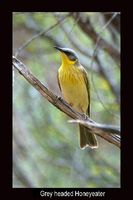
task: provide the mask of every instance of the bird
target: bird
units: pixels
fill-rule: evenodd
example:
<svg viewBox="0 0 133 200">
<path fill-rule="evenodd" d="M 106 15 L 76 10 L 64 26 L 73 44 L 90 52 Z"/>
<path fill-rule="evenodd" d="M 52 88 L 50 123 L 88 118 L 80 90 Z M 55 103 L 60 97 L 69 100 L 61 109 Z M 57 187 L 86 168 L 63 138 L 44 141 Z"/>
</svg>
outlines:
<svg viewBox="0 0 133 200">
<path fill-rule="evenodd" d="M 86 115 L 90 116 L 90 86 L 88 77 L 87 72 L 83 66 L 80 63 L 77 53 L 73 50 L 69 48 L 64 48 L 56 46 L 54 47 L 60 52 L 61 58 L 61 65 L 58 70 L 57 77 L 59 87 L 61 91 L 63 97 L 72 108 L 76 110 L 76 111 Z M 79 140 L 80 140 L 79 144 L 81 149 L 85 149 L 87 147 L 93 148 L 97 148 L 98 146 L 96 135 L 90 132 L 88 128 L 84 127 L 83 125 L 79 125 Z"/>
</svg>

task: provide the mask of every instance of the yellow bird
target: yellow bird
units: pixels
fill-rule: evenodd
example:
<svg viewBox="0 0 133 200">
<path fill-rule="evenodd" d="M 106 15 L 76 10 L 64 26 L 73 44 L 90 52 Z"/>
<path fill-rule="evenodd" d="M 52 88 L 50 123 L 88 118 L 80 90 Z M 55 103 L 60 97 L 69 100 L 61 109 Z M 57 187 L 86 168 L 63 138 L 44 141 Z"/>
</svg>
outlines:
<svg viewBox="0 0 133 200">
<path fill-rule="evenodd" d="M 62 63 L 58 71 L 58 81 L 60 89 L 65 100 L 77 111 L 81 113 L 88 114 L 90 117 L 90 88 L 86 70 L 84 68 L 80 63 L 77 54 L 71 49 L 67 48 L 55 47 L 56 49 L 60 51 L 61 55 Z M 89 129 L 86 128 L 81 125 L 79 125 L 80 133 L 80 145 L 81 149 L 83 149 L 88 146 L 92 148 L 97 148 L 98 146 L 97 140 L 95 135 L 89 132 Z"/>
</svg>

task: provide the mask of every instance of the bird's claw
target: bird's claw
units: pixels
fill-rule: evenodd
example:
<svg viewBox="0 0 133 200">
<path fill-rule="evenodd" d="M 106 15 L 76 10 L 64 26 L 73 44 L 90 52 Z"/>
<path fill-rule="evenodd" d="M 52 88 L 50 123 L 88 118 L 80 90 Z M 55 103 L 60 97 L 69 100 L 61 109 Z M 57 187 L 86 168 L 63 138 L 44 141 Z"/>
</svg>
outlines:
<svg viewBox="0 0 133 200">
<path fill-rule="evenodd" d="M 83 113 L 83 116 L 85 120 L 88 118 L 87 114 L 85 113 Z"/>
<path fill-rule="evenodd" d="M 57 96 L 57 100 L 63 101 L 63 98 L 61 96 Z"/>
</svg>

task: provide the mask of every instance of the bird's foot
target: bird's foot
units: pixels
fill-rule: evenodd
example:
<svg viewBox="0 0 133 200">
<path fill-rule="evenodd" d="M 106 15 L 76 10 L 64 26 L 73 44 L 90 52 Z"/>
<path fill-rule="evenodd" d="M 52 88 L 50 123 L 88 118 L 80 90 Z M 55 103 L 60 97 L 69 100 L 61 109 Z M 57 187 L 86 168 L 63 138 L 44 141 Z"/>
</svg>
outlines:
<svg viewBox="0 0 133 200">
<path fill-rule="evenodd" d="M 82 114 L 85 120 L 89 117 L 86 115 L 88 114 L 84 113 Z"/>
<path fill-rule="evenodd" d="M 59 99 L 62 103 L 63 99 L 61 96 L 56 96 L 55 101 L 55 105 L 58 101 Z"/>
<path fill-rule="evenodd" d="M 63 101 L 63 98 L 61 96 L 57 96 L 57 100 Z"/>
</svg>

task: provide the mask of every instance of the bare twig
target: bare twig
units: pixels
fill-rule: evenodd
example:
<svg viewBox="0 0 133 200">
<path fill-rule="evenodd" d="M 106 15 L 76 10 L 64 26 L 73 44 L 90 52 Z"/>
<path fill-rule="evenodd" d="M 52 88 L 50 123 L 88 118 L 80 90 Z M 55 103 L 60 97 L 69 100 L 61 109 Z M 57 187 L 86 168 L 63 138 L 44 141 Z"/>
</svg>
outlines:
<svg viewBox="0 0 133 200">
<path fill-rule="evenodd" d="M 115 84 L 113 83 L 112 78 L 111 78 L 103 67 L 103 66 L 97 54 L 95 55 L 95 59 L 99 65 L 98 64 L 99 70 L 99 72 L 102 77 L 106 80 L 108 85 L 110 89 L 110 90 L 114 96 L 117 103 L 119 104 L 120 102 L 119 94 Z M 95 70 L 93 70 L 94 66 L 92 69 L 92 64 L 94 61 L 94 57 L 91 61 L 90 67 L 92 72 L 93 71 Z M 94 84 L 93 77 L 90 77 L 92 78 L 93 85 L 94 87 Z M 103 101 L 99 98 L 101 97 L 98 97 L 99 101 L 101 102 Z M 93 72 L 92 75 L 93 76 Z M 101 104 L 103 104 L 102 102 Z M 96 88 L 95 89 L 96 91 Z"/>
<path fill-rule="evenodd" d="M 111 22 L 117 15 L 117 13 L 114 13 L 113 15 L 107 22 L 103 27 L 98 36 L 97 39 L 95 47 L 93 53 L 90 66 L 92 68 L 93 66 L 94 58 L 97 59 L 99 58 L 96 56 L 96 53 L 97 51 L 101 38 L 102 40 L 101 36 L 103 32 Z M 97 97 L 101 103 L 102 105 L 105 109 L 106 110 L 111 114 L 118 118 L 119 118 L 118 116 L 113 113 L 109 110 L 108 109 L 103 103 L 97 91 L 96 93 L 97 95 Z M 109 82 L 111 84 L 109 85 L 113 92 L 116 96 L 117 102 L 119 102 L 119 100 L 117 96 L 116 92 L 112 84 Z M 93 73 L 91 77 L 93 85 L 93 86 L 96 92 L 95 84 L 94 83 L 93 77 Z M 101 69 L 104 74 L 105 77 L 107 77 L 103 70 L 102 70 L 102 66 L 100 64 L 100 69 Z"/>
<path fill-rule="evenodd" d="M 104 124 L 100 124 L 93 121 L 89 122 L 88 122 L 84 120 L 69 120 L 69 122 L 75 123 L 79 123 L 86 126 L 86 127 L 90 128 L 90 126 L 96 128 L 94 129 L 99 129 L 99 128 L 103 130 L 104 131 L 109 132 L 107 133 L 112 133 L 120 135 L 120 128 L 116 126 Z"/>
<path fill-rule="evenodd" d="M 66 101 L 61 98 L 60 98 L 54 94 L 39 81 L 28 69 L 23 63 L 13 56 L 13 65 L 17 70 L 32 86 L 38 90 L 40 94 L 44 97 L 51 103 L 59 109 L 70 117 L 76 120 L 80 120 L 79 121 L 75 123 L 80 123 L 82 124 L 88 128 L 94 133 L 98 135 L 106 140 L 111 143 L 118 147 L 120 147 L 120 137 L 118 136 L 114 136 L 120 134 L 120 130 L 118 128 L 107 125 L 102 125 L 97 123 L 91 119 L 87 117 L 85 119 L 83 114 L 76 112 Z"/>
<path fill-rule="evenodd" d="M 75 20 L 73 25 L 70 31 L 69 28 L 70 28 L 69 26 L 62 23 L 60 23 L 60 19 L 59 16 L 58 16 L 54 14 L 53 15 L 55 18 L 59 23 L 61 28 L 67 37 L 70 41 L 73 46 L 77 49 L 79 49 L 77 50 L 81 52 L 79 53 L 81 53 L 87 57 L 91 57 L 91 54 L 87 51 L 88 49 L 83 48 L 80 44 L 80 47 L 78 43 L 79 41 L 80 40 L 76 39 L 75 35 L 72 35 L 72 31 L 75 25 L 76 22 L 77 24 L 78 18 L 76 19 Z"/>
<path fill-rule="evenodd" d="M 16 58 L 18 55 L 22 50 L 23 49 L 28 46 L 31 42 L 42 35 L 43 35 L 47 33 L 54 28 L 62 21 L 66 19 L 69 15 L 70 14 L 67 15 L 64 17 L 58 22 L 51 26 L 50 27 L 49 29 L 45 30 L 43 30 L 38 33 L 28 40 L 20 47 L 16 50 L 15 55 Z"/>
<path fill-rule="evenodd" d="M 102 40 L 102 37 L 101 36 L 104 31 L 111 22 L 117 15 L 117 13 L 114 13 L 113 15 L 107 22 L 103 27 L 99 34 L 98 35 L 96 42 L 96 43 L 92 57 L 92 63 L 94 58 L 95 57 L 98 46 L 99 46 L 100 40 Z"/>
<path fill-rule="evenodd" d="M 69 122 L 74 123 L 78 123 L 85 126 L 85 127 L 89 128 L 90 132 L 94 133 L 107 140 L 107 141 L 112 143 L 112 137 L 113 139 L 113 144 L 114 144 L 119 147 L 120 147 L 120 128 L 115 126 L 103 124 L 100 124 L 93 121 L 94 122 L 88 122 L 84 120 L 69 120 Z M 107 134 L 108 132 L 108 136 Z"/>
<path fill-rule="evenodd" d="M 74 13 L 71 13 L 72 17 L 75 19 L 77 19 L 77 17 L 79 17 L 78 20 L 79 19 L 77 23 L 78 23 L 79 27 L 90 37 L 91 37 L 91 38 L 95 44 L 97 41 L 97 39 L 99 34 L 96 33 L 88 17 L 86 20 L 84 17 L 82 17 L 81 13 L 77 12 Z M 110 55 L 111 55 L 114 60 L 115 58 L 115 61 L 119 62 L 120 60 L 120 52 L 113 46 L 108 42 L 102 38 L 100 40 L 100 47 L 107 51 L 109 54 Z M 116 13 L 115 13 L 116 15 L 118 14 Z"/>
</svg>

